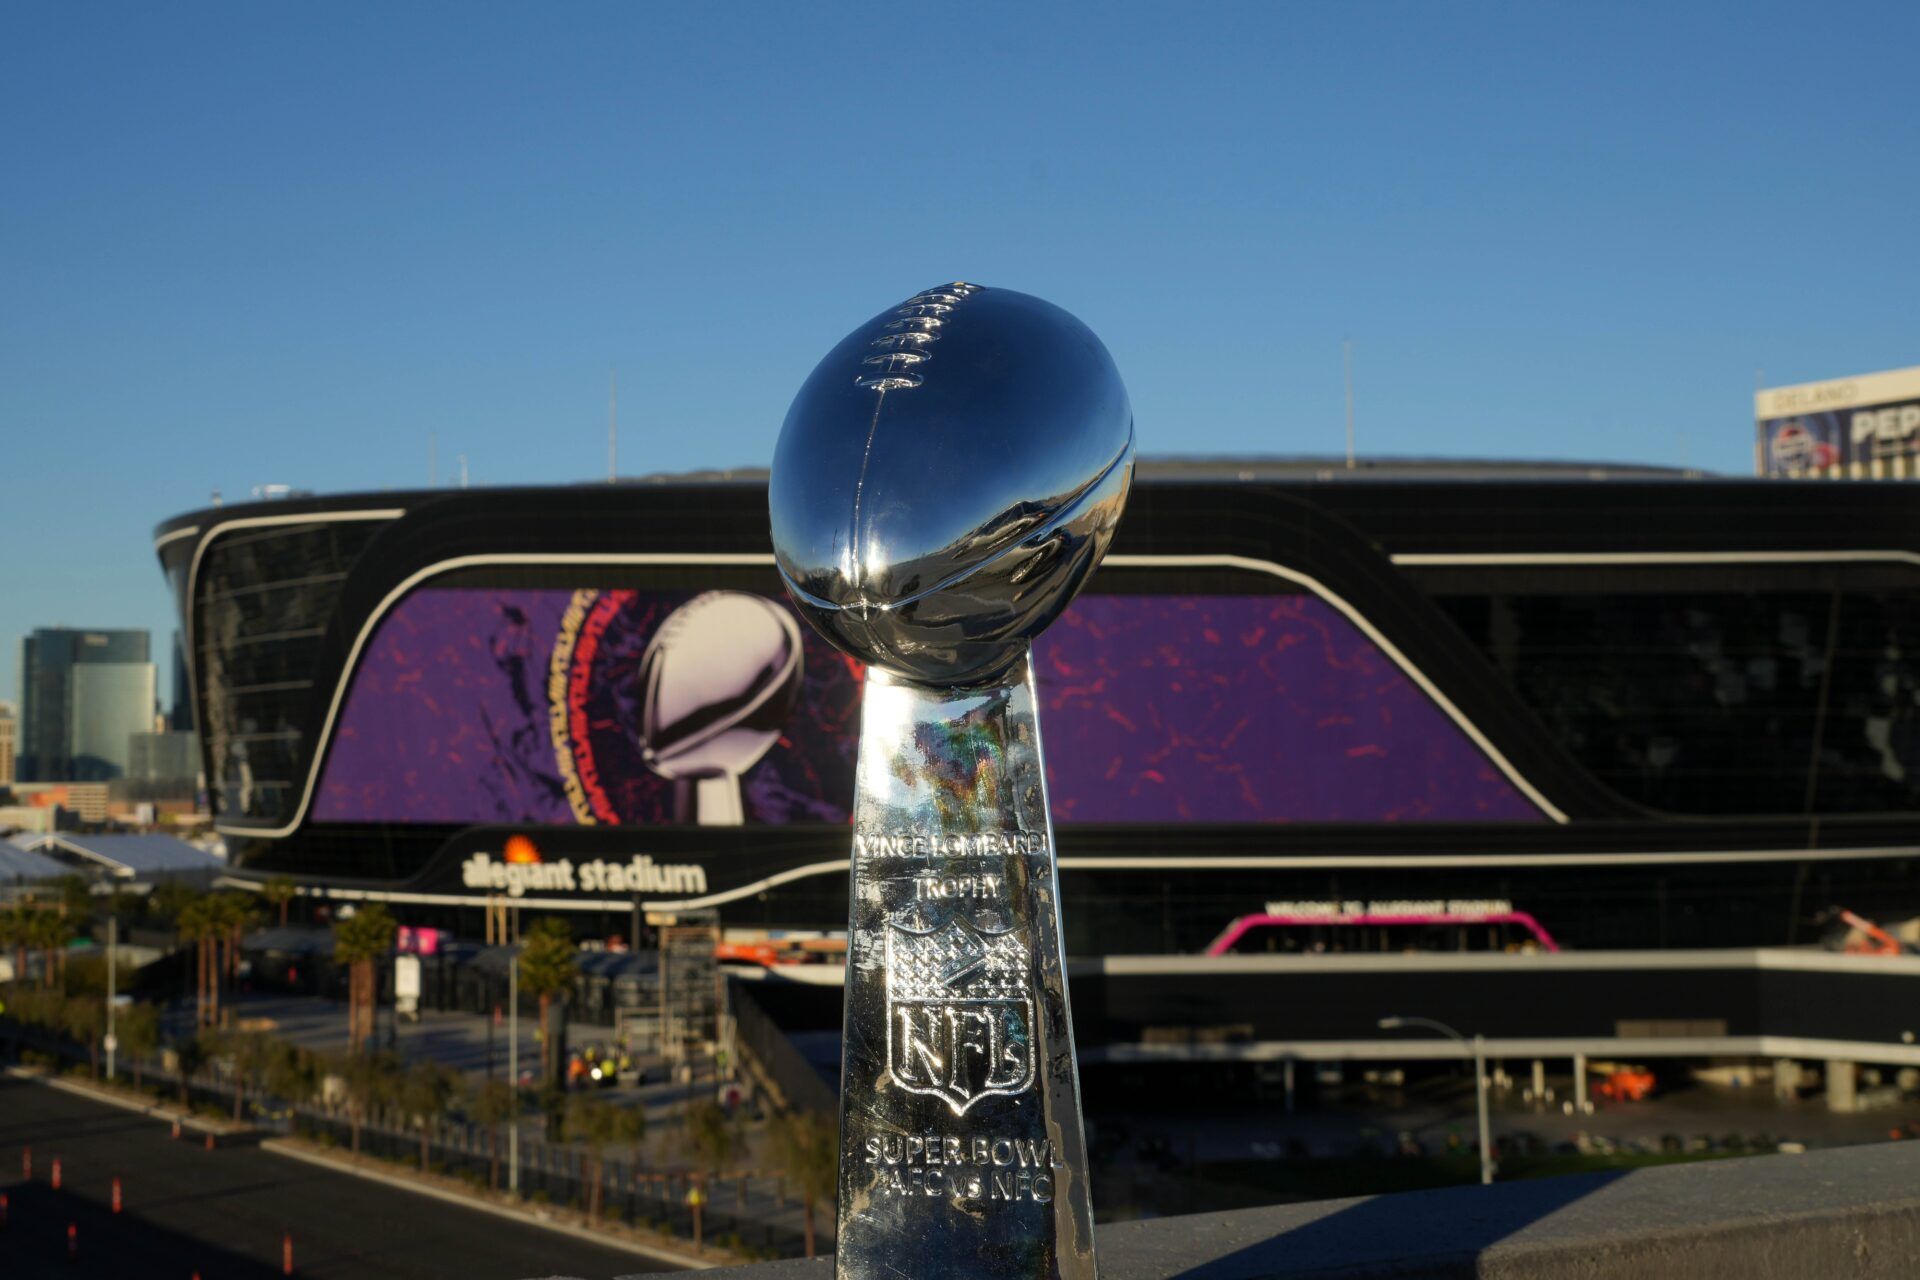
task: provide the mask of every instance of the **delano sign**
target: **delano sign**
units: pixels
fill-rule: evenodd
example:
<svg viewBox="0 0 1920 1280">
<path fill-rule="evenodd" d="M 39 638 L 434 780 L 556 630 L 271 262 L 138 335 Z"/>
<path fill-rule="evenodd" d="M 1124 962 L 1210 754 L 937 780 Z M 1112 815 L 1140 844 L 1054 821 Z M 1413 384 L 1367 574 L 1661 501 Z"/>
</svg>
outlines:
<svg viewBox="0 0 1920 1280">
<path fill-rule="evenodd" d="M 579 861 L 568 858 L 534 861 L 506 861 L 486 852 L 476 852 L 462 862 L 462 882 L 467 888 L 503 893 L 516 898 L 532 893 L 697 896 L 708 892 L 707 874 L 701 864 L 658 863 L 648 855 L 636 855 L 624 862 L 599 858 Z"/>
<path fill-rule="evenodd" d="M 1903 477 L 1920 476 L 1920 366 L 1903 369 L 1759 391 L 1754 399 L 1757 428 L 1756 473 L 1763 475 L 1881 475 Z"/>
</svg>

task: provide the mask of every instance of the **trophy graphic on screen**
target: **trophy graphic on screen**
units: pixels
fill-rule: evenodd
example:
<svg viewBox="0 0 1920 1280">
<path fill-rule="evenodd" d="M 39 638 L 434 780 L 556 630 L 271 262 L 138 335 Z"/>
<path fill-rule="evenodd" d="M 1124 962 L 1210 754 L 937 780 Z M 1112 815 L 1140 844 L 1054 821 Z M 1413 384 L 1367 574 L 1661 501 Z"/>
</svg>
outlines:
<svg viewBox="0 0 1920 1280">
<path fill-rule="evenodd" d="M 840 1280 L 1093 1280 L 1094 1255 L 1086 1160 L 1059 922 L 1059 889 L 1028 645 L 1070 603 L 1108 547 L 1129 489 L 1133 452 L 1132 409 L 1111 358 L 1095 335 L 1067 312 L 1026 294 L 957 283 L 921 292 L 852 331 L 811 373 L 785 418 L 768 487 L 776 561 L 798 611 L 837 647 L 869 664 L 856 773 L 842 1078 L 837 1263 Z"/>
<path fill-rule="evenodd" d="M 762 596 L 730 590 L 702 593 L 673 612 L 655 633 L 643 654 L 638 675 L 641 692 L 640 736 L 643 758 L 648 767 L 675 783 L 675 821 L 704 825 L 740 825 L 745 821 L 740 779 L 774 744 L 799 695 L 803 672 L 801 633 L 789 611 Z"/>
</svg>

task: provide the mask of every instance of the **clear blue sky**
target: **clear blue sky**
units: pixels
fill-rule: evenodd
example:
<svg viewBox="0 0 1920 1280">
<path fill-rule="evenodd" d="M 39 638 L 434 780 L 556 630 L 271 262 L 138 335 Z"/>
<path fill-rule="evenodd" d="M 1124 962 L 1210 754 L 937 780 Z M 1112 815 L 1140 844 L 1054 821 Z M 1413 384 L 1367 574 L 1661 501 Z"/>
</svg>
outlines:
<svg viewBox="0 0 1920 1280">
<path fill-rule="evenodd" d="M 604 472 L 607 370 L 619 368 L 623 472 L 766 462 L 788 399 L 817 358 L 852 325 L 908 291 L 955 276 L 1032 291 L 1074 310 L 1105 338 L 1129 383 L 1146 452 L 1336 452 L 1341 446 L 1340 341 L 1355 340 L 1361 452 L 1610 458 L 1747 470 L 1755 370 L 1783 383 L 1920 362 L 1920 5 L 1078 5 L 8 5 L 0 15 L 0 439 L 7 483 L 0 570 L 0 696 L 13 696 L 14 636 L 45 624 L 150 626 L 162 662 L 172 618 L 147 542 L 157 519 L 273 481 L 327 492 L 421 485 L 435 431 L 443 482 L 464 452 L 475 484 L 577 480 Z"/>
</svg>

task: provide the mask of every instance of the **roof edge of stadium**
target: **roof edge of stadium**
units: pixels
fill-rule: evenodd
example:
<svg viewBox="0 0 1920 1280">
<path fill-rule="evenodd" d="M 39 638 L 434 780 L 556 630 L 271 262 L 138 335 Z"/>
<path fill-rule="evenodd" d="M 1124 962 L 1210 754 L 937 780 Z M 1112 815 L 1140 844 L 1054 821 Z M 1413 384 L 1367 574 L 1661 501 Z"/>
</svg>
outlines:
<svg viewBox="0 0 1920 1280">
<path fill-rule="evenodd" d="M 1570 481 L 1579 482 L 1634 481 L 1751 480 L 1702 470 L 1613 461 L 1466 458 L 1431 456 L 1381 456 L 1357 459 L 1350 468 L 1344 457 L 1312 455 L 1152 455 L 1140 457 L 1135 476 L 1150 481 L 1231 483 L 1262 482 L 1327 483 L 1432 481 L 1471 482 Z M 159 523 L 157 537 L 214 518 L 337 509 L 347 503 L 408 506 L 461 492 L 450 488 L 341 492 L 325 494 L 297 491 L 286 498 L 187 511 Z M 652 473 L 618 479 L 611 487 L 720 486 L 757 487 L 766 484 L 769 469 L 757 466 Z M 500 488 L 553 490 L 610 487 L 606 479 L 542 485 L 486 486 L 496 492 Z"/>
<path fill-rule="evenodd" d="M 1344 458 L 1314 455 L 1146 455 L 1136 463 L 1136 474 L 1142 478 L 1226 481 L 1293 480 L 1325 481 L 1422 478 L 1489 480 L 1520 479 L 1695 479 L 1719 477 L 1701 470 L 1632 463 L 1576 460 L 1459 458 L 1428 456 L 1387 456 L 1356 460 L 1350 468 Z M 765 466 L 655 473 L 621 480 L 622 485 L 705 484 L 764 484 L 769 474 Z"/>
</svg>

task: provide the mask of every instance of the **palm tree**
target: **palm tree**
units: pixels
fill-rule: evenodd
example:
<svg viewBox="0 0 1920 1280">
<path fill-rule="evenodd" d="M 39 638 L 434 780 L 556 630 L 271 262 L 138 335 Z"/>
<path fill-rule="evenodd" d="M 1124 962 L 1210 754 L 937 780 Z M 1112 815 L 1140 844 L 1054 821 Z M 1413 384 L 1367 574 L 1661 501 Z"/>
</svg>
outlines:
<svg viewBox="0 0 1920 1280">
<path fill-rule="evenodd" d="M 73 924 L 58 913 L 48 910 L 38 910 L 31 915 L 29 924 L 31 945 L 43 954 L 42 989 L 53 990 L 57 972 L 63 980 L 64 968 L 59 962 L 74 934 Z"/>
<path fill-rule="evenodd" d="M 339 921 L 334 927 L 334 960 L 349 967 L 349 1051 L 357 1053 L 372 1039 L 376 997 L 376 964 L 391 949 L 396 931 L 395 921 L 384 904 L 374 902 L 363 905 L 349 918 Z"/>
<path fill-rule="evenodd" d="M 549 1041 L 549 1012 L 553 996 L 570 988 L 577 975 L 574 944 L 568 926 L 557 918 L 547 917 L 538 921 L 530 932 L 518 958 L 520 988 L 537 996 L 539 1038 L 542 1049 L 543 1082 L 552 1086 L 555 1082 L 560 1055 Z"/>
<path fill-rule="evenodd" d="M 587 1203 L 589 1223 L 597 1225 L 601 1216 L 604 1188 L 604 1152 L 608 1145 L 637 1145 L 645 1135 L 645 1113 L 637 1104 L 630 1108 L 616 1105 L 588 1094 L 575 1094 L 569 1100 L 565 1116 L 565 1132 L 568 1139 L 582 1142 L 588 1150 L 590 1175 Z"/>
<path fill-rule="evenodd" d="M 224 962 L 217 965 L 216 980 L 229 987 L 237 979 L 240 948 L 245 933 L 258 922 L 259 914 L 256 905 L 250 896 L 242 893 L 224 893 L 212 897 L 212 920 L 217 954 L 224 947 Z"/>
<path fill-rule="evenodd" d="M 195 986 L 196 1026 L 209 1026 L 217 1010 L 211 979 L 210 947 L 216 925 L 210 895 L 178 899 L 174 912 L 175 929 L 182 941 L 195 944 Z"/>
<path fill-rule="evenodd" d="M 837 1180 L 838 1152 L 837 1129 L 830 1117 L 817 1112 L 784 1112 L 774 1117 L 768 1129 L 773 1161 L 785 1177 L 793 1181 L 800 1191 L 804 1205 L 805 1257 L 815 1257 L 815 1214 L 818 1201 L 835 1193 Z"/>
<path fill-rule="evenodd" d="M 278 875 L 269 879 L 262 888 L 261 895 L 269 904 L 277 910 L 279 925 L 283 928 L 287 925 L 289 904 L 298 891 L 294 880 L 284 875 Z"/>
</svg>

